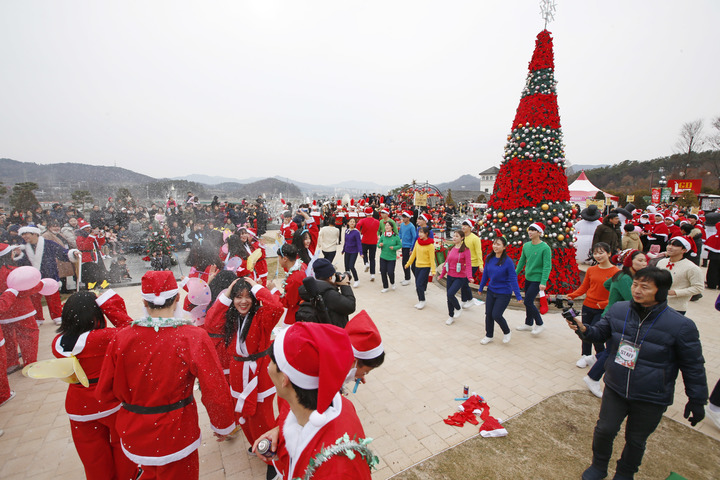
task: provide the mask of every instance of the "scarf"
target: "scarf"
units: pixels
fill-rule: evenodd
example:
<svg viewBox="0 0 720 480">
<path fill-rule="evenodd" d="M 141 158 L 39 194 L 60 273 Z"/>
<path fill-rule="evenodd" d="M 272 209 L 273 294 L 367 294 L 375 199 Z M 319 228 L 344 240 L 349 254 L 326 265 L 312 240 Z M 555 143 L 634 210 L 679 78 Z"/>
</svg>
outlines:
<svg viewBox="0 0 720 480">
<path fill-rule="evenodd" d="M 429 238 L 425 238 L 427 239 L 418 239 L 417 241 L 419 245 L 429 245 L 434 243 L 434 240 Z"/>
<path fill-rule="evenodd" d="M 25 247 L 25 252 L 32 266 L 38 270 L 42 269 L 41 268 L 42 259 L 44 252 L 44 246 L 45 240 L 43 237 L 39 237 L 37 243 L 33 248 L 32 244 L 27 243 Z"/>
</svg>

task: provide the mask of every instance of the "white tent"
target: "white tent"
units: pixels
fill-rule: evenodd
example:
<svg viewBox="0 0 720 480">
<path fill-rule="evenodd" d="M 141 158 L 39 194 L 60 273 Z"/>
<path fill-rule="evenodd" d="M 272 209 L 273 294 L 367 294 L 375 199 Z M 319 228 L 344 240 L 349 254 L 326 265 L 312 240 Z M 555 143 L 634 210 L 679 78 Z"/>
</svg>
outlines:
<svg viewBox="0 0 720 480">
<path fill-rule="evenodd" d="M 570 202 L 579 204 L 583 209 L 586 205 L 587 198 L 594 198 L 596 194 L 601 190 L 591 183 L 583 171 L 582 171 L 579 177 L 571 184 L 569 186 Z M 619 198 L 606 192 L 603 193 L 607 199 L 608 197 L 616 206 Z"/>
</svg>

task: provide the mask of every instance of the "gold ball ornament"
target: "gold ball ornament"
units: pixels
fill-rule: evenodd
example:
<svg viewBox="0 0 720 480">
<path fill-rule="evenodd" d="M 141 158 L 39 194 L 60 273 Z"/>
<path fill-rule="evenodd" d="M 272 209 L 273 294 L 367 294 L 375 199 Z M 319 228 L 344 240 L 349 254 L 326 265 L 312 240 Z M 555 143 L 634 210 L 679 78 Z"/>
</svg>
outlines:
<svg viewBox="0 0 720 480">
<path fill-rule="evenodd" d="M 549 209 L 549 205 L 548 204 L 544 204 L 541 206 L 542 210 L 547 210 Z"/>
<path fill-rule="evenodd" d="M 557 236 L 557 240 L 559 241 L 563 241 L 565 237 L 563 234 L 558 234 Z"/>
<path fill-rule="evenodd" d="M 512 232 L 516 232 L 518 229 L 519 228 L 515 225 L 512 225 L 510 228 Z"/>
</svg>

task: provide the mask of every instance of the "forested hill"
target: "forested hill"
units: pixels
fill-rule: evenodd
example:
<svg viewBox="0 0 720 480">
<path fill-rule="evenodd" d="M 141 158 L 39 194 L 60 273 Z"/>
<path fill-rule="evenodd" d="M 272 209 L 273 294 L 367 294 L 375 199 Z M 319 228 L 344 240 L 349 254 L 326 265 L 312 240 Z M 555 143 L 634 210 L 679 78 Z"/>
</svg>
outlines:
<svg viewBox="0 0 720 480">
<path fill-rule="evenodd" d="M 49 185 L 61 182 L 73 183 L 86 182 L 105 185 L 142 185 L 157 181 L 152 177 L 134 172 L 125 168 L 74 163 L 40 164 L 29 162 L 22 162 L 5 158 L 0 158 L 0 176 L 6 185 L 28 181 Z"/>
<path fill-rule="evenodd" d="M 596 187 L 613 194 L 631 194 L 646 191 L 644 195 L 649 194 L 650 188 L 659 186 L 658 182 L 662 174 L 668 179 L 702 179 L 703 191 L 707 193 L 720 193 L 720 150 L 711 151 L 709 150 L 701 153 L 679 154 L 647 161 L 635 161 L 627 160 L 614 165 L 585 171 L 588 178 Z M 576 172 L 568 177 L 570 184 L 579 176 L 580 172 Z M 660 167 L 664 170 L 661 174 Z"/>
</svg>

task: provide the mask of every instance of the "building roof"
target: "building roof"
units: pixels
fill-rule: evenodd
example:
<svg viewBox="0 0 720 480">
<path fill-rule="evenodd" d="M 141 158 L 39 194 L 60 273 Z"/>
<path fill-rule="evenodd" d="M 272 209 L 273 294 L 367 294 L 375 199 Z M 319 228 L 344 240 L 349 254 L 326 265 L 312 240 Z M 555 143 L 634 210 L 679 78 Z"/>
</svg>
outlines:
<svg viewBox="0 0 720 480">
<path fill-rule="evenodd" d="M 479 173 L 479 175 L 495 175 L 499 173 L 499 169 L 498 168 L 493 166 L 488 169 L 484 171 Z"/>
</svg>

